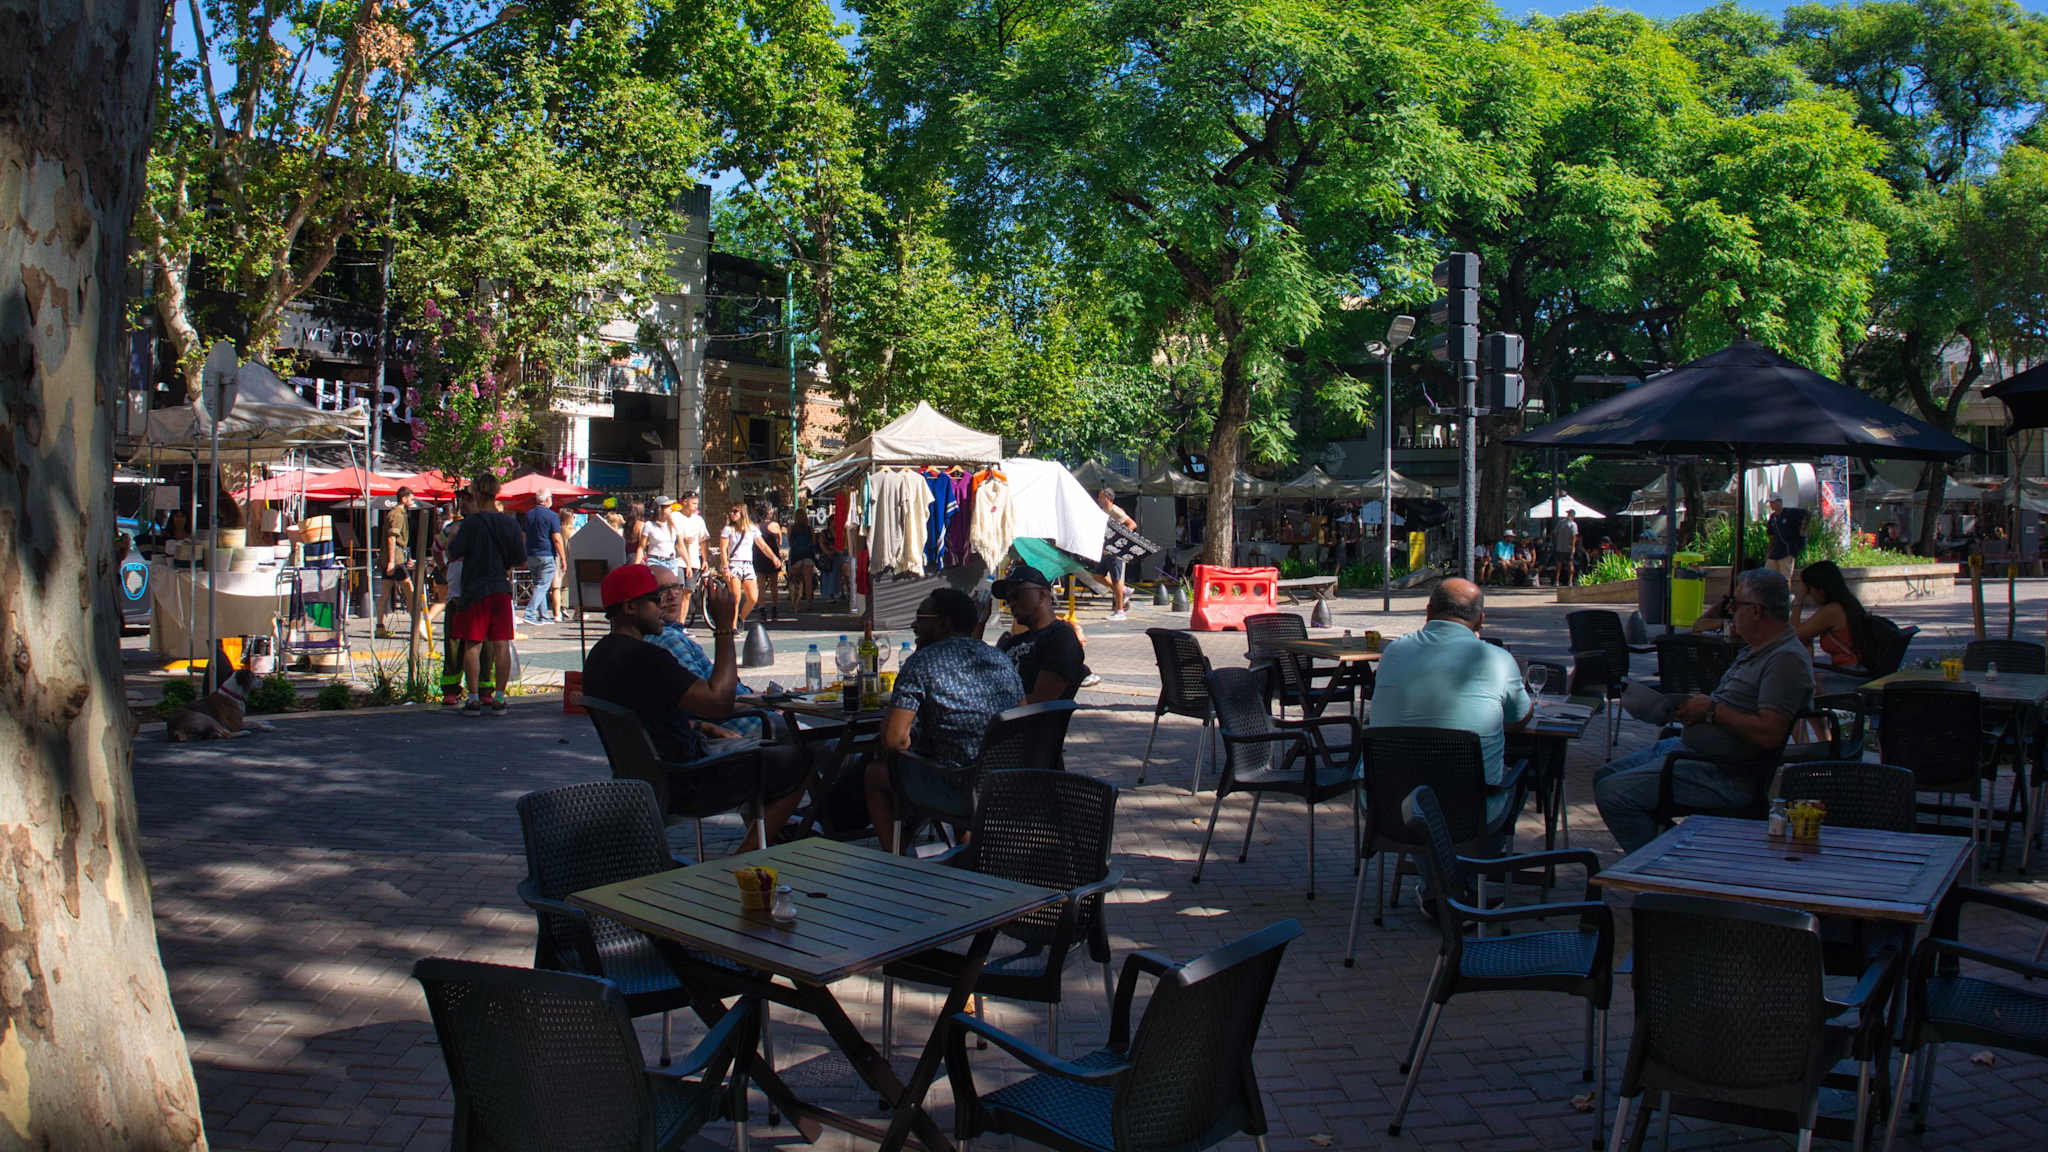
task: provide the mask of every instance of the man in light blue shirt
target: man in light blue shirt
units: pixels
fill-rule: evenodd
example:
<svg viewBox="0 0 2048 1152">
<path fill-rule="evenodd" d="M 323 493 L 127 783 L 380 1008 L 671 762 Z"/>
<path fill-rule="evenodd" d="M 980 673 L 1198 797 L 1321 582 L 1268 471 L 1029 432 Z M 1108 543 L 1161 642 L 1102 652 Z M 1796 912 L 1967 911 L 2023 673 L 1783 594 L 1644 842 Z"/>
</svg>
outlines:
<svg viewBox="0 0 2048 1152">
<path fill-rule="evenodd" d="M 1477 585 L 1460 577 L 1441 580 L 1429 599 L 1424 629 L 1389 642 L 1378 666 L 1370 719 L 1372 727 L 1419 726 L 1468 730 L 1479 736 L 1487 783 L 1498 786 L 1504 778 L 1503 754 L 1506 728 L 1520 728 L 1532 717 L 1533 705 L 1515 661 L 1507 651 L 1483 640 L 1478 634 L 1483 621 L 1483 594 Z M 1495 793 L 1488 799 L 1488 822 L 1500 819 L 1512 797 L 1512 791 Z"/>
</svg>

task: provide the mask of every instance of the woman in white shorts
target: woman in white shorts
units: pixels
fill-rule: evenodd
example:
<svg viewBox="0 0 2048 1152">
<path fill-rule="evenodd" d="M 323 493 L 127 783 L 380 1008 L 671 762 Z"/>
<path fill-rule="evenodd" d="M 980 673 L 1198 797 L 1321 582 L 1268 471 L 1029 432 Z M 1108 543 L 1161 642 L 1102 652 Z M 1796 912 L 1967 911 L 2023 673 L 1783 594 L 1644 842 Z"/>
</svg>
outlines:
<svg viewBox="0 0 2048 1152">
<path fill-rule="evenodd" d="M 640 562 L 663 567 L 681 573 L 680 560 L 677 553 L 675 535 L 665 507 L 651 502 L 638 526 L 637 557 Z"/>
<path fill-rule="evenodd" d="M 745 623 L 759 600 L 759 587 L 754 564 L 755 548 L 761 539 L 759 531 L 752 522 L 743 503 L 736 502 L 728 510 L 728 522 L 721 534 L 725 560 L 725 577 L 738 596 L 738 620 Z"/>
</svg>

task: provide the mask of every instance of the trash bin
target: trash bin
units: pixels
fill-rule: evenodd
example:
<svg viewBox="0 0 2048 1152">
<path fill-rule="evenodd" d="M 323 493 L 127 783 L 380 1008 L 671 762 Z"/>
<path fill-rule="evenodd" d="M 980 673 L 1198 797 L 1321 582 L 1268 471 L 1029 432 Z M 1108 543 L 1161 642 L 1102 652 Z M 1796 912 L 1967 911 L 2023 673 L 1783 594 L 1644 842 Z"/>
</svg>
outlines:
<svg viewBox="0 0 2048 1152">
<path fill-rule="evenodd" d="M 1666 581 L 1667 566 L 1661 562 L 1640 563 L 1636 568 L 1637 588 L 1637 610 L 1644 624 L 1649 627 L 1663 627 L 1668 600 Z"/>
<path fill-rule="evenodd" d="M 1678 627 L 1690 627 L 1698 618 L 1703 610 L 1706 578 L 1704 555 L 1696 552 L 1678 552 L 1673 558 L 1675 566 L 1671 587 L 1672 623 Z"/>
</svg>

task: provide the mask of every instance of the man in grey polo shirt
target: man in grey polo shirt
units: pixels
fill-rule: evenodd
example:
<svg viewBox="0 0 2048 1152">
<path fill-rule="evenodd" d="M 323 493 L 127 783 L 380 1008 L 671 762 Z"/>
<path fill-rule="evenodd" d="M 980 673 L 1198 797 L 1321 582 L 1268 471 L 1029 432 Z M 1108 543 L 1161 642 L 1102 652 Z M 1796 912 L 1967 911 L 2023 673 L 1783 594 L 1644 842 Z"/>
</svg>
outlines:
<svg viewBox="0 0 2048 1152">
<path fill-rule="evenodd" d="M 1676 700 L 1676 719 L 1684 725 L 1681 737 L 1667 738 L 1603 766 L 1595 773 L 1595 796 L 1601 815 L 1625 853 L 1651 841 L 1658 833 L 1652 814 L 1659 796 L 1661 767 L 1668 753 L 1681 750 L 1689 754 L 1674 767 L 1674 798 L 1681 804 L 1704 808 L 1739 805 L 1748 799 L 1757 763 L 1775 758 L 1782 749 L 1796 715 L 1810 706 L 1814 690 L 1811 658 L 1790 624 L 1790 592 L 1785 577 L 1766 568 L 1744 571 L 1729 603 L 1733 631 L 1746 645 L 1710 695 L 1694 694 Z"/>
</svg>

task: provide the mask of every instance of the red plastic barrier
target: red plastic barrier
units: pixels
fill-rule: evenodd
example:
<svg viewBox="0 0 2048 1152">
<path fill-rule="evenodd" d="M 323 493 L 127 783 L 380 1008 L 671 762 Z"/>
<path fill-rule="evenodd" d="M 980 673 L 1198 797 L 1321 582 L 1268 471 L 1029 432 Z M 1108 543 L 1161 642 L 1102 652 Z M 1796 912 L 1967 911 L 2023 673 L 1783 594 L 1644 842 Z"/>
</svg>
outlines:
<svg viewBox="0 0 2048 1152">
<path fill-rule="evenodd" d="M 1198 564 L 1194 566 L 1192 576 L 1195 591 L 1190 628 L 1197 631 L 1243 630 L 1243 621 L 1247 616 L 1277 611 L 1278 569 L 1273 567 L 1233 568 Z"/>
</svg>

